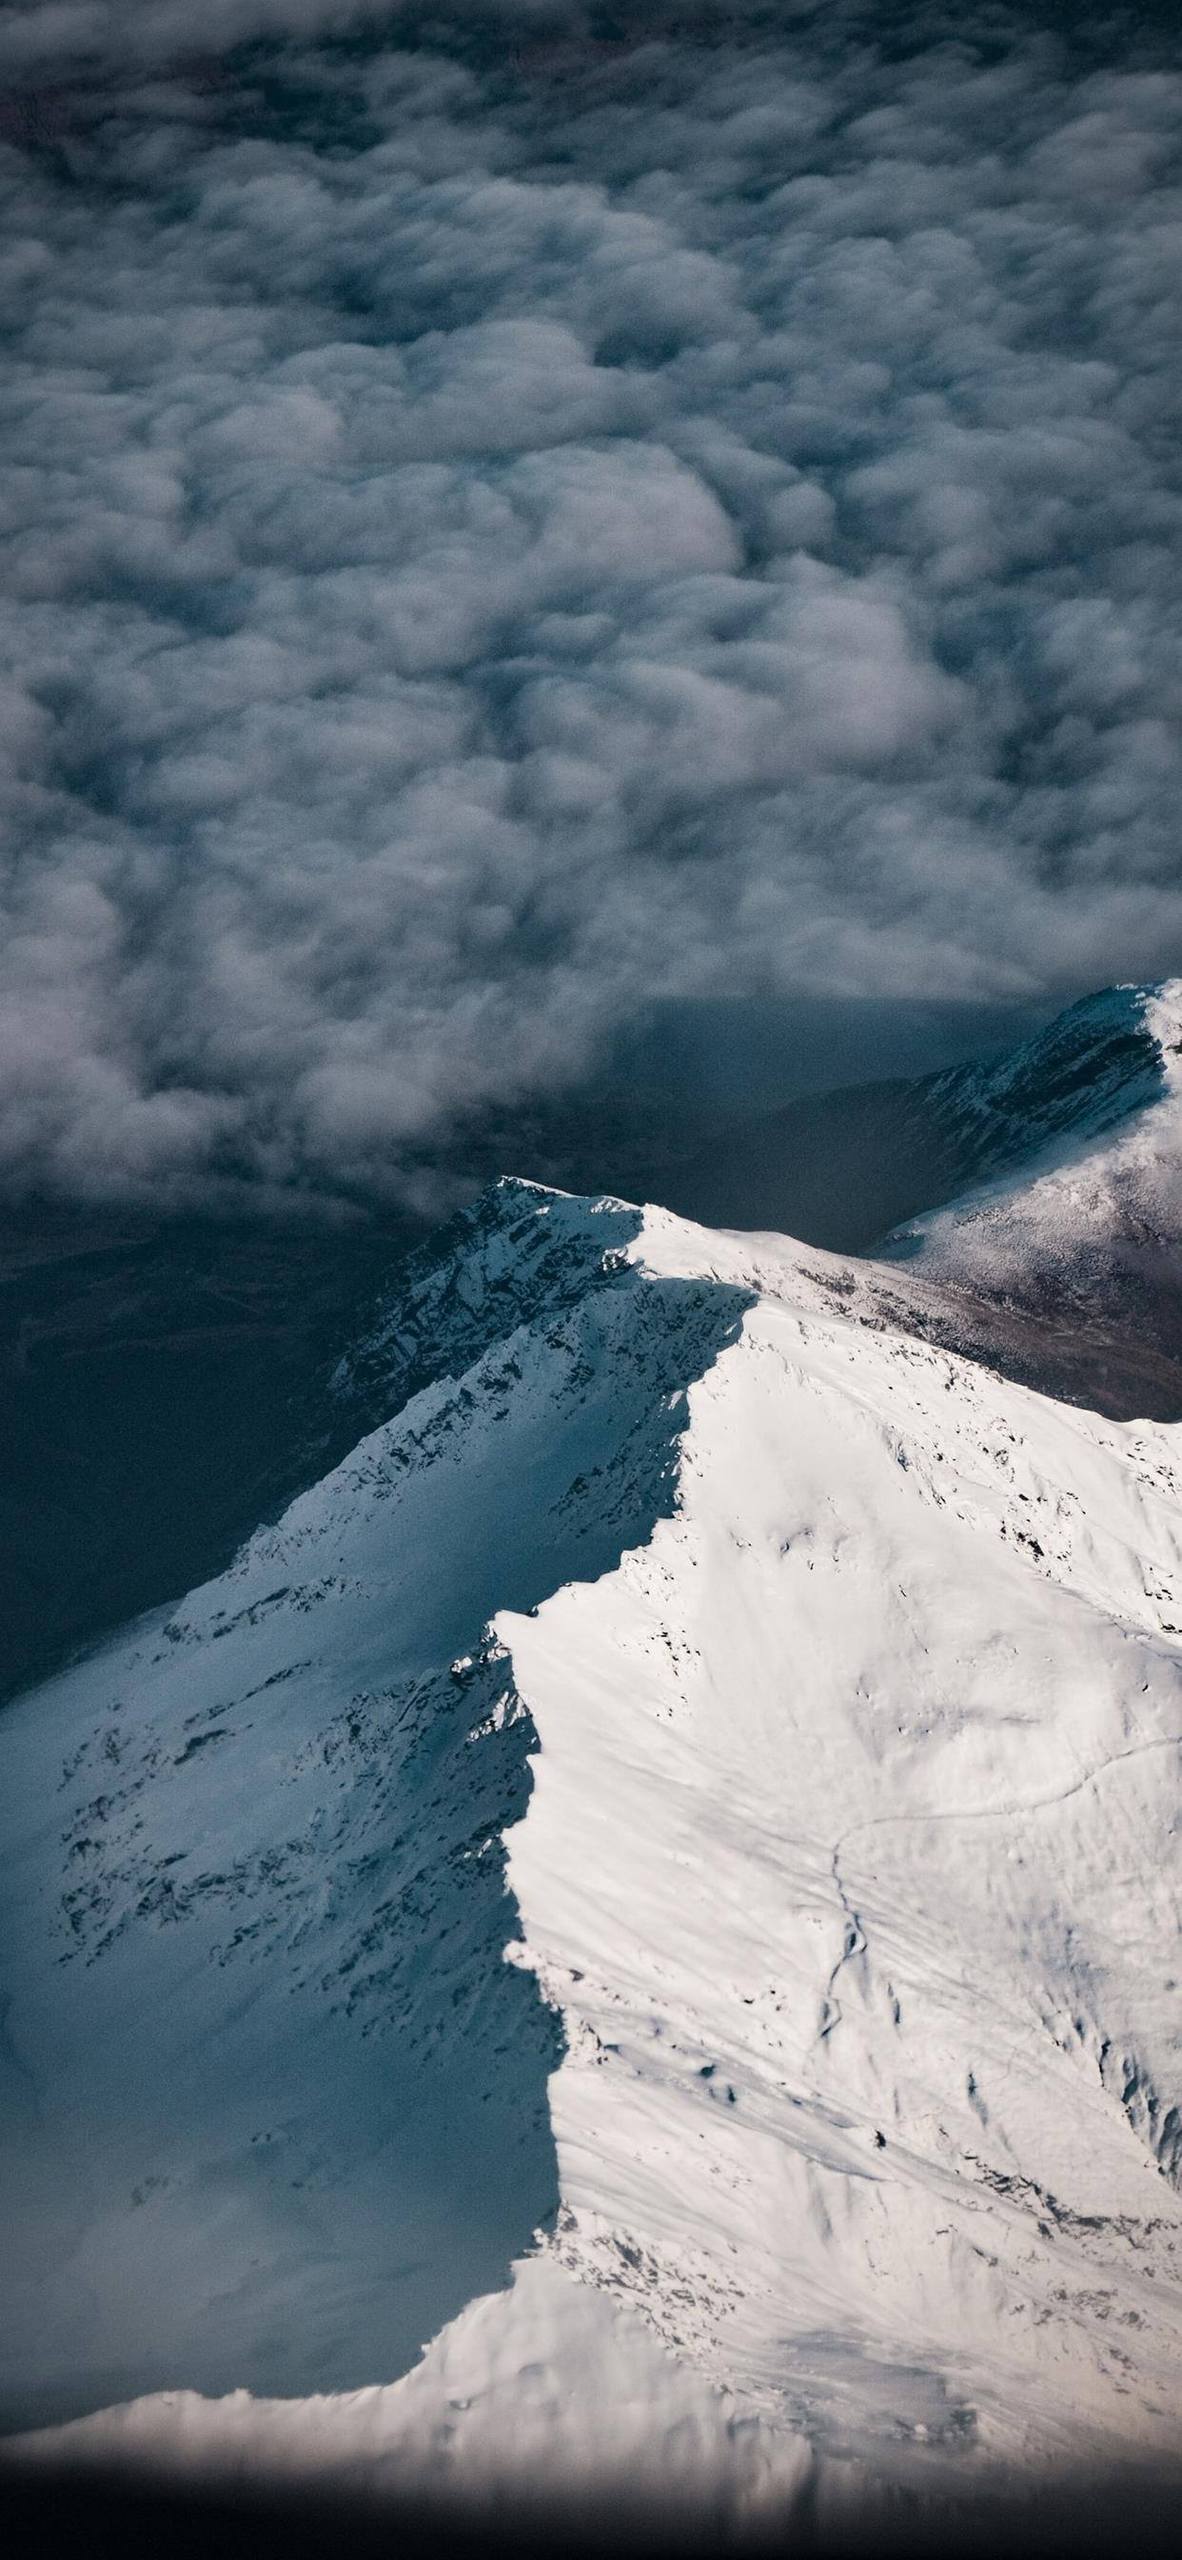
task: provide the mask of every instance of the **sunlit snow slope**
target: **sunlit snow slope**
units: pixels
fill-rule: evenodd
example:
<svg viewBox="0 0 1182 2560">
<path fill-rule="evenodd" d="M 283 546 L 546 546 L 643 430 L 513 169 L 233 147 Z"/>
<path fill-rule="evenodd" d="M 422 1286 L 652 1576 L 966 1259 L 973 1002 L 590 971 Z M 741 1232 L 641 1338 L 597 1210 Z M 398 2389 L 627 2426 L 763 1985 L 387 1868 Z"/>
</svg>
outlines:
<svg viewBox="0 0 1182 2560">
<path fill-rule="evenodd" d="M 1182 2401 L 1182 2165 L 1178 1825 L 1182 1770 L 1182 1436 L 1060 1407 L 895 1328 L 875 1273 L 800 1248 L 508 1185 L 489 1197 L 368 1356 L 437 1378 L 217 1583 L 21 1706 L 1 1727 L 10 2238 L 22 2259 L 7 2389 L 51 2413 L 154 2384 L 278 2392 L 390 2384 L 305 2408 L 176 2394 L 69 2429 L 62 2444 L 465 2477 L 594 2477 L 627 2409 L 660 2481 L 709 2475 L 743 2512 L 817 2463 L 970 2475 L 984 2462 L 1172 2444 Z M 441 2332 L 402 2381 L 415 2328 Z"/>
<path fill-rule="evenodd" d="M 1151 987 L 1115 987 L 1072 1008 L 1035 1042 L 991 1070 L 957 1069 L 941 1081 L 958 1089 L 962 1120 L 971 1128 L 978 1086 L 982 1095 L 982 1121 L 1006 1125 L 1023 1133 L 1020 1163 L 898 1229 L 886 1248 L 895 1258 L 920 1258 L 928 1276 L 1033 1298 L 1041 1287 L 1090 1277 L 1111 1292 L 1140 1260 L 1143 1280 L 1177 1290 L 1177 1259 L 1182 1239 L 1182 980 Z"/>
<path fill-rule="evenodd" d="M 510 1872 L 534 1961 L 565 2019 L 570 2048 L 553 2088 L 566 2263 L 633 2294 L 674 2349 L 831 2450 L 941 2441 L 1025 2454 L 1110 2439 L 1170 2443 L 1182 2405 L 1182 2253 L 1178 1819 L 1182 1765 L 1182 1452 L 1176 1432 L 1105 1425 L 825 1306 L 792 1248 L 696 1235 L 653 1216 L 640 1249 L 653 1272 L 708 1270 L 758 1293 L 739 1342 L 693 1390 L 678 1512 L 604 1584 L 564 1590 L 533 1620 L 498 1620 L 542 1744 L 528 1818 L 511 1836 Z"/>
</svg>

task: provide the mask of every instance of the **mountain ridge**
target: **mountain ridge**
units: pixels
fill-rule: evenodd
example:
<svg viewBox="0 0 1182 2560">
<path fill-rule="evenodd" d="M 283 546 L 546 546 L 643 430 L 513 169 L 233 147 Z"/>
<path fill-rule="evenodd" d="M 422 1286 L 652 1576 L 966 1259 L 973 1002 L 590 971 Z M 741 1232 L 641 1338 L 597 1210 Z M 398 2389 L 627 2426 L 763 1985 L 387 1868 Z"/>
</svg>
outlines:
<svg viewBox="0 0 1182 2560">
<path fill-rule="evenodd" d="M 35 2091 L 48 2184 L 92 2199 L 64 2230 L 37 2189 L 18 2362 L 39 2354 L 47 2397 L 87 2399 L 69 2323 L 78 2284 L 125 2302 L 147 2213 L 154 2273 L 216 2215 L 264 2253 L 225 2323 L 223 2276 L 206 2285 L 206 2363 L 158 2317 L 148 2347 L 171 2384 L 250 2382 L 256 2399 L 151 2398 L 38 2439 L 42 2451 L 401 2475 L 455 2491 L 514 2485 L 514 2410 L 533 2411 L 516 2453 L 573 2496 L 601 2463 L 624 2396 L 639 2392 L 661 2491 L 711 2492 L 734 2520 L 872 2479 L 936 2490 L 1094 2451 L 1162 2450 L 1182 2373 L 1181 2063 L 1168 1952 L 1182 1914 L 1175 1821 L 1182 1778 L 1182 1463 L 1171 1427 L 1111 1423 L 1011 1384 L 899 1321 L 912 1274 L 507 1181 L 486 1202 L 364 1351 L 371 1379 L 437 1374 L 220 1579 L 0 1722 L 6 1765 L 7 2049 L 0 2086 L 16 2117 Z M 431 2229 L 444 2230 L 475 2161 L 508 2177 L 499 2221 L 435 2283 L 435 2334 L 417 2365 L 427 2298 L 383 2253 L 362 2284 L 344 2248 L 349 2220 L 423 2216 L 424 2141 L 437 2169 Z M 171 2018 L 163 2092 L 131 2113 L 144 2016 Z M 439 2129 L 466 2084 L 484 2120 L 447 2157 Z M 318 2376 L 274 2369 L 277 2305 Z M 309 2386 L 325 2392 L 303 2452 L 293 2438 Z M 86 1943 L 46 1989 L 44 1953 L 79 1939 Z M 534 2167 L 505 2168 L 528 2120 Z M 200 1838 L 196 1894 L 175 1882 Z M 250 2019 L 249 2057 L 225 2019 Z"/>
<path fill-rule="evenodd" d="M 1039 1118 L 1024 1106 L 1018 1114 L 1026 1139 L 1017 1162 L 984 1167 L 985 1177 L 886 1238 L 884 1250 L 919 1255 L 935 1270 L 987 1273 L 990 1259 L 1016 1284 L 1033 1264 L 1062 1266 L 1105 1247 L 1111 1254 L 1150 1228 L 1156 1243 L 1176 1245 L 1182 1225 L 1182 980 L 1149 987 L 1115 989 L 1060 1018 L 1051 1054 L 1066 1058 L 1066 1077 Z M 1044 1053 L 1051 1034 L 1007 1063 L 1005 1086 L 1022 1096 L 1031 1056 Z M 993 1255 L 967 1252 L 968 1229 L 992 1228 Z M 1007 1250 L 998 1232 L 1008 1214 L 1015 1230 Z M 955 1231 L 960 1259 L 950 1248 Z"/>
<path fill-rule="evenodd" d="M 949 1204 L 983 1181 L 1028 1170 L 1039 1153 L 1058 1139 L 1082 1143 L 1155 1102 L 1163 1089 L 1166 1066 L 1147 1012 L 1160 989 L 1128 984 L 1079 999 L 1032 1037 L 992 1059 L 809 1095 L 752 1121 L 735 1122 L 687 1167 L 669 1169 L 664 1204 L 706 1224 L 795 1233 L 826 1250 L 872 1253 L 893 1230 L 939 1203 Z M 845 1167 L 849 1199 L 834 1190 L 833 1163 Z"/>
<path fill-rule="evenodd" d="M 261 1517 L 270 1519 L 387 1416 L 410 1378 L 409 1355 L 377 1345 L 383 1314 L 442 1253 L 466 1250 L 464 1223 L 424 1241 L 424 1219 L 392 1213 L 325 1229 L 297 1216 L 260 1226 L 26 1205 L 0 1221 L 0 1506 L 5 1582 L 4 1694 L 12 1694 L 133 1615 L 225 1567 Z M 704 1168 L 647 1114 L 643 1096 L 615 1096 L 610 1113 L 557 1103 L 548 1122 L 492 1135 L 437 1173 L 461 1189 L 507 1158 L 572 1193 L 630 1190 L 701 1222 L 794 1233 L 819 1248 L 864 1256 L 906 1215 L 963 1190 L 973 1165 L 945 1136 L 936 1147 L 922 1085 L 911 1081 L 811 1097 L 772 1122 L 718 1123 Z M 1120 1286 L 1108 1290 L 1100 1263 L 1013 1305 L 952 1275 L 926 1293 L 919 1269 L 894 1283 L 898 1320 L 986 1359 L 1016 1378 L 1114 1414 L 1182 1415 L 1182 1309 L 1171 1263 L 1118 1236 L 1108 1260 Z M 974 1079 L 1014 1075 L 1005 1063 L 946 1072 L 967 1127 Z M 1145 1036 L 1130 1063 L 1145 1085 Z"/>
</svg>

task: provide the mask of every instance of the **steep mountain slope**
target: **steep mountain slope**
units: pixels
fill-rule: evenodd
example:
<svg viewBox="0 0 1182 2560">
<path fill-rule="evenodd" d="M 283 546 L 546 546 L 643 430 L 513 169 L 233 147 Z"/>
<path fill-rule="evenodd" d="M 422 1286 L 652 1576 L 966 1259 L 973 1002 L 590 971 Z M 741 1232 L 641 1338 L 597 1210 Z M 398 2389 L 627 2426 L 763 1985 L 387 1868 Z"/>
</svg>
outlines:
<svg viewBox="0 0 1182 2560">
<path fill-rule="evenodd" d="M 75 1650 L 228 1564 L 242 1538 L 323 1473 L 411 1390 L 398 1356 L 354 1356 L 330 1379 L 342 1345 L 372 1327 L 371 1306 L 426 1229 L 426 1210 L 371 1210 L 334 1226 L 308 1202 L 281 1220 L 240 1200 L 236 1217 L 23 1204 L 0 1213 L 0 1699 L 51 1673 Z M 807 1096 L 775 1115 L 751 1111 L 738 1124 L 683 1091 L 657 1104 L 644 1090 L 594 1086 L 513 1118 L 465 1130 L 448 1157 L 419 1168 L 425 1198 L 468 1199 L 507 1161 L 572 1191 L 610 1184 L 708 1222 L 780 1229 L 839 1251 L 868 1252 L 898 1221 L 1034 1159 L 1055 1140 L 1093 1146 L 1104 1129 L 1154 1106 L 1175 1066 L 1154 1037 L 1142 989 L 1092 998 L 1001 1062 Z M 1182 1311 L 1174 1262 L 1126 1223 L 1071 1281 L 1069 1327 L 1044 1279 L 1010 1322 L 993 1275 L 964 1271 L 951 1327 L 941 1298 L 927 1310 L 932 1335 L 972 1349 L 1026 1380 L 1117 1414 L 1182 1415 Z M 433 1237 L 397 1292 L 411 1297 L 441 1247 Z M 924 1267 L 942 1248 L 926 1217 Z M 957 1299 L 958 1281 L 944 1253 L 941 1284 Z M 924 1293 L 913 1287 L 900 1302 L 900 1321 Z"/>
<path fill-rule="evenodd" d="M 1119 986 L 1082 1000 L 1003 1056 L 934 1072 L 804 1095 L 781 1110 L 736 1122 L 688 1165 L 670 1165 L 654 1196 L 681 1213 L 718 1225 L 786 1231 L 829 1250 L 865 1252 L 898 1223 L 991 1179 L 1020 1178 L 1056 1142 L 1077 1149 L 1153 1103 L 1164 1090 L 1166 1068 L 1152 1013 L 1153 990 Z"/>
<path fill-rule="evenodd" d="M 1070 1066 L 1052 1110 L 1028 1109 L 1020 1173 L 1010 1169 L 897 1228 L 879 1250 L 936 1291 L 951 1313 L 944 1334 L 1016 1374 L 1114 1413 L 1147 1412 L 1168 1420 L 1182 1415 L 1182 981 L 1151 988 L 1115 990 L 1064 1017 L 1058 1031 L 1079 1025 L 1081 1079 L 1072 1099 Z M 1019 1103 L 1028 1080 L 1015 1078 Z"/>
<path fill-rule="evenodd" d="M 569 2048 L 552 2096 L 571 2261 L 628 2284 L 677 2347 L 833 2452 L 966 2439 L 1007 2452 L 1064 2449 L 1082 2430 L 1171 2440 L 1182 2386 L 1177 1820 L 1182 1741 L 1179 1472 L 1170 1435 L 1105 1429 L 883 1333 L 858 1335 L 804 1306 L 797 1258 L 713 1243 L 712 1267 L 759 1290 L 741 1341 L 694 1390 L 679 1512 L 598 1591 L 564 1590 L 534 1622 L 498 1621 L 541 1738 L 535 1797 L 509 1858 L 529 1944 L 566 2021 Z M 645 1257 L 656 1270 L 686 1267 L 694 1248 L 670 1225 L 648 1222 Z M 577 1879 L 568 1853 L 578 1806 L 585 1848 Z"/>
<path fill-rule="evenodd" d="M 700 1282 L 645 1287 L 625 1255 L 640 1216 L 615 1204 L 567 1205 L 508 1185 L 463 1224 L 463 1246 L 411 1292 L 398 1341 L 381 1354 L 405 1375 L 413 1341 L 416 1389 L 391 1423 L 251 1543 L 230 1572 L 0 1718 L 0 1915 L 6 2296 L 0 2405 L 35 2416 L 171 2380 L 305 2389 L 389 2375 L 472 2293 L 495 2281 L 556 2200 L 545 2090 L 557 2028 L 528 1983 L 506 1971 L 502 1828 L 523 1805 L 529 1730 L 487 1625 L 499 1604 L 529 1607 L 573 1575 L 604 1572 L 669 1503 L 683 1384 L 734 1330 L 742 1298 Z"/>
<path fill-rule="evenodd" d="M 1053 1404 L 915 1336 L 907 1270 L 885 1275 L 767 1238 L 709 1235 L 669 1216 L 501 1185 L 364 1352 L 369 1381 L 412 1400 L 216 1583 L 13 1711 L 0 1728 L 9 2255 L 21 2255 L 5 2394 L 47 2415 L 152 2385 L 361 2392 L 308 2404 L 171 2393 L 40 2442 L 441 2480 L 585 2484 L 644 2443 L 654 2484 L 748 2515 L 804 2480 L 979 2477 L 995 2465 L 1171 2444 L 1182 2394 L 1178 1818 L 1182 1788 L 1182 1442 L 1171 1427 L 1112 1424 Z"/>
<path fill-rule="evenodd" d="M 1151 988 L 1114 989 L 1065 1015 L 1054 1028 L 1065 1069 L 1050 1091 L 1032 1070 L 1036 1049 L 1007 1064 L 1005 1085 L 1022 1138 L 1019 1173 L 1006 1169 L 897 1231 L 887 1248 L 898 1258 L 920 1257 L 931 1275 L 1029 1295 L 1061 1271 L 1102 1272 L 1108 1286 L 1132 1274 L 1138 1249 L 1155 1251 L 1163 1276 L 1182 1227 L 1182 981 Z M 960 1078 L 971 1103 L 972 1077 Z"/>
</svg>

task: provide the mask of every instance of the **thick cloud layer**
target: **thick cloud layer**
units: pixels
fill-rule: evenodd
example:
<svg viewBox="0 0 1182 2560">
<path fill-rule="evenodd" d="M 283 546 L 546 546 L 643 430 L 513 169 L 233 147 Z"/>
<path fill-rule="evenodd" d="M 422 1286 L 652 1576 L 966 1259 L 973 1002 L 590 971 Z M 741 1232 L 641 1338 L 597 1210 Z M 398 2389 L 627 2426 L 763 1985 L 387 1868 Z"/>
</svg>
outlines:
<svg viewBox="0 0 1182 2560">
<path fill-rule="evenodd" d="M 0 296 L 10 347 L 0 459 L 5 595 L 0 737 L 6 854 L 0 981 L 0 1168 L 69 1189 L 199 1189 L 226 1179 L 388 1186 L 471 1112 L 553 1090 L 658 997 L 788 992 L 1029 1000 L 1182 965 L 1177 273 L 1182 252 L 1182 69 L 1093 44 L 1087 61 L 995 10 L 957 38 L 934 10 L 887 46 L 812 14 L 724 43 L 564 34 L 521 0 L 500 43 L 308 47 L 357 16 L 346 0 L 230 0 L 209 10 L 205 62 L 169 70 L 166 39 L 82 94 L 64 78 L 68 18 L 110 51 L 128 13 L 64 3 L 23 13 L 25 86 L 6 109 Z M 280 27 L 288 41 L 219 60 L 217 43 Z"/>
</svg>

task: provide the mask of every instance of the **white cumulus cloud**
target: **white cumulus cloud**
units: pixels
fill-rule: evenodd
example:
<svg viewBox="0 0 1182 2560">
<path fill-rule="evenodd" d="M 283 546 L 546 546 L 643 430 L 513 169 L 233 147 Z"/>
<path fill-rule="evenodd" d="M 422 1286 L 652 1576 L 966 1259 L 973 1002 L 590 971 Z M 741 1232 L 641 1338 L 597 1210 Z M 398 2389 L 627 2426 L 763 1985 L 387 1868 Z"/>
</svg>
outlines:
<svg viewBox="0 0 1182 2560">
<path fill-rule="evenodd" d="M 228 1179 L 399 1187 L 408 1160 L 474 1112 L 547 1091 L 583 1070 L 654 997 L 755 993 L 1033 999 L 1182 966 L 1177 274 L 1182 241 L 1182 67 L 1148 42 L 1135 57 L 1092 24 L 1086 48 L 997 9 L 968 24 L 923 1 L 881 41 L 835 12 L 742 12 L 735 27 L 597 36 L 592 14 L 510 7 L 412 41 L 407 12 L 368 25 L 348 0 L 229 0 L 204 12 L 200 63 L 169 0 L 135 11 L 62 3 L 9 17 L 0 57 L 15 79 L 1 141 L 0 306 L 9 350 L 0 450 L 0 807 L 0 1173 L 76 1189 L 196 1189 Z"/>
</svg>

